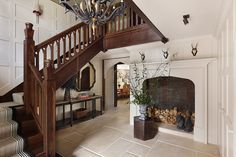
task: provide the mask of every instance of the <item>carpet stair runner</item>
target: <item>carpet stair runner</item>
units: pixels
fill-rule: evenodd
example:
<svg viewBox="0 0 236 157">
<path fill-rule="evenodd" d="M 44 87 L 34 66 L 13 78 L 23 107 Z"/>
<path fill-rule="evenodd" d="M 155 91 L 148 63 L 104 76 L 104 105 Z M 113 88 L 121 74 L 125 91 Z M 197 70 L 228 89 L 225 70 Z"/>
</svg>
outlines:
<svg viewBox="0 0 236 157">
<path fill-rule="evenodd" d="M 29 157 L 29 155 L 24 152 L 23 153 L 24 145 L 24 141 L 21 137 L 17 135 L 17 131 L 18 125 L 16 122 L 12 121 L 12 109 L 4 107 L 0 107 L 0 157 Z"/>
</svg>

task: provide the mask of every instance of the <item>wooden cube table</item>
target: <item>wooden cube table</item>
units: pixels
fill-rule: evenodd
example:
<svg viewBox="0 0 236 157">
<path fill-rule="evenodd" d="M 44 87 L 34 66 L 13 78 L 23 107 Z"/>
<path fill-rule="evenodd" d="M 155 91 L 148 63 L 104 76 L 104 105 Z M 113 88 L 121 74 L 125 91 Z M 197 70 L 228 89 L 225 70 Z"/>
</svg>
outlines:
<svg viewBox="0 0 236 157">
<path fill-rule="evenodd" d="M 134 118 L 134 138 L 140 139 L 141 140 L 145 140 L 143 141 L 148 140 L 154 138 L 157 132 L 157 127 L 154 121 L 150 119 L 144 120 L 146 121 L 139 120 L 139 116 L 135 117 Z"/>
</svg>

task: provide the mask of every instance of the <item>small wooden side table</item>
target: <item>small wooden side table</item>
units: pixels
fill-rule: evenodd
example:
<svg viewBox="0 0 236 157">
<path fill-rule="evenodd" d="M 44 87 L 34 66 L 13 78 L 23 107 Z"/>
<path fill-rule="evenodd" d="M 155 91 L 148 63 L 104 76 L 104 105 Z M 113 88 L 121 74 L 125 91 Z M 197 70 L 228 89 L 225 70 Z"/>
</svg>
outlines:
<svg viewBox="0 0 236 157">
<path fill-rule="evenodd" d="M 154 138 L 157 132 L 157 127 L 154 121 L 150 119 L 144 120 L 146 121 L 139 120 L 139 119 L 138 115 L 137 117 L 134 117 L 134 138 L 135 138 L 146 141 L 147 140 Z"/>
</svg>

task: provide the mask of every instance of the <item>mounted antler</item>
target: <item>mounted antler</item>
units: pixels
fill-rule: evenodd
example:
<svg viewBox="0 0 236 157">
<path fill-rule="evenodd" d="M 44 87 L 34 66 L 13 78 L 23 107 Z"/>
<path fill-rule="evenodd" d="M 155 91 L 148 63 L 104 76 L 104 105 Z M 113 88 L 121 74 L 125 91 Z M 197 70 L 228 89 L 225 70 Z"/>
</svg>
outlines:
<svg viewBox="0 0 236 157">
<path fill-rule="evenodd" d="M 164 51 L 165 50 L 162 50 L 164 58 L 167 59 L 169 55 L 169 47 L 168 49 Z"/>
<path fill-rule="evenodd" d="M 195 56 L 196 56 L 198 52 L 197 46 L 198 48 L 198 44 L 197 42 L 195 48 L 192 43 L 191 45 L 192 47 L 192 51 L 191 51 L 194 57 Z"/>
<path fill-rule="evenodd" d="M 141 58 L 142 63 L 145 59 L 145 54 L 141 52 L 139 52 L 139 53 L 141 57 Z"/>
</svg>

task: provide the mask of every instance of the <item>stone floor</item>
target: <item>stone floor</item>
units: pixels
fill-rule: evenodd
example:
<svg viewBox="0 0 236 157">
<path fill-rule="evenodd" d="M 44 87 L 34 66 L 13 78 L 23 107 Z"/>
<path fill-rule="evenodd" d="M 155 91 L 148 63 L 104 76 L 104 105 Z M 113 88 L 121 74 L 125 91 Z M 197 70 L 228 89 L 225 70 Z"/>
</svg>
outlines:
<svg viewBox="0 0 236 157">
<path fill-rule="evenodd" d="M 110 109 L 106 111 L 104 115 L 98 117 L 92 120 L 84 122 L 62 130 L 57 131 L 57 152 L 65 157 L 133 157 L 218 157 L 218 151 L 216 146 L 212 145 L 206 145 L 199 143 L 192 141 L 194 140 L 187 139 L 180 137 L 162 133 L 158 133 L 154 139 L 146 141 L 143 141 L 133 138 L 133 126 L 129 126 L 129 106 L 127 101 L 119 101 L 117 109 Z"/>
</svg>

